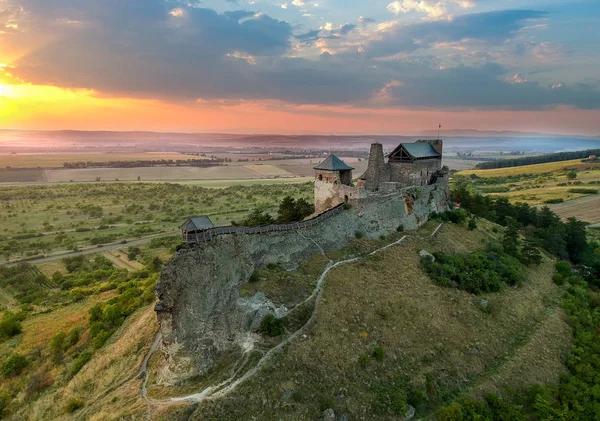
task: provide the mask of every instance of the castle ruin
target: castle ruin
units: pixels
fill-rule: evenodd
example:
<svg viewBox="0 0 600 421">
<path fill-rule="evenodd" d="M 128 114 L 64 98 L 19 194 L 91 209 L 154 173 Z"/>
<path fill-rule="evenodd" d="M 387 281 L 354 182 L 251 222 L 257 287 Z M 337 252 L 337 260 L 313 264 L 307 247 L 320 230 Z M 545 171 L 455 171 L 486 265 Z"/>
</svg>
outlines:
<svg viewBox="0 0 600 421">
<path fill-rule="evenodd" d="M 187 246 L 180 249 L 163 268 L 155 290 L 159 300 L 155 307 L 160 327 L 163 362 L 156 374 L 159 384 L 171 384 L 207 373 L 221 356 L 246 349 L 254 343 L 256 330 L 266 313 L 284 317 L 289 311 L 284 303 L 277 306 L 261 291 L 250 297 L 240 296 L 240 286 L 248 281 L 257 269 L 273 264 L 292 270 L 312 255 L 340 250 L 359 232 L 367 239 L 378 239 L 396 232 L 400 228 L 412 231 L 425 223 L 433 212 L 447 211 L 449 204 L 448 169 L 441 165 L 442 141 L 434 140 L 399 145 L 385 160 L 381 144 L 373 143 L 367 171 L 353 184 L 352 168 L 332 154 L 315 168 L 315 201 L 317 217 L 295 223 L 254 227 L 213 227 L 207 218 L 191 218 L 182 227 L 183 239 Z"/>
<path fill-rule="evenodd" d="M 448 175 L 448 169 L 442 166 L 443 140 L 419 140 L 414 143 L 400 143 L 387 157 L 386 163 L 382 144 L 374 142 L 371 146 L 367 170 L 354 185 L 352 177 L 352 168 L 331 153 L 322 163 L 315 167 L 315 185 L 314 190 L 315 210 L 317 214 L 343 203 L 350 203 L 376 196 L 397 192 L 403 188 L 415 186 L 425 186 L 433 184 L 440 178 L 446 179 Z"/>
</svg>

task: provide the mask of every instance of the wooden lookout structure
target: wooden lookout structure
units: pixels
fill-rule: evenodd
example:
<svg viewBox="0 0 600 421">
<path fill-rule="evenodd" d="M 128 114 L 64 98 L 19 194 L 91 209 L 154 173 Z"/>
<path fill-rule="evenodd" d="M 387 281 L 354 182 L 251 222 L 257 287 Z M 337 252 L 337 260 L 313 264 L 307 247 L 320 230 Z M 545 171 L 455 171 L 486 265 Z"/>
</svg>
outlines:
<svg viewBox="0 0 600 421">
<path fill-rule="evenodd" d="M 179 227 L 182 233 L 182 238 L 184 242 L 190 242 L 190 237 L 193 238 L 198 234 L 208 230 L 214 227 L 214 225 L 208 216 L 195 216 L 190 218 L 183 224 Z"/>
</svg>

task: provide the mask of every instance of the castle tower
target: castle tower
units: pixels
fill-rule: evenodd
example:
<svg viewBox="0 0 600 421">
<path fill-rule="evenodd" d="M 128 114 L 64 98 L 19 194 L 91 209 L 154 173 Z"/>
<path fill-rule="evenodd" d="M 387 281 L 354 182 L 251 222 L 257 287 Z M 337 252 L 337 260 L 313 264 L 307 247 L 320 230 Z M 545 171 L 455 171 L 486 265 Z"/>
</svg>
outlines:
<svg viewBox="0 0 600 421">
<path fill-rule="evenodd" d="M 346 164 L 335 155 L 330 154 L 323 162 L 315 167 L 315 186 L 314 191 L 315 209 L 316 213 L 320 213 L 326 210 L 336 206 L 348 200 L 346 186 L 352 186 L 352 170 L 354 169 Z"/>
<path fill-rule="evenodd" d="M 389 180 L 384 180 L 385 166 L 383 147 L 381 143 L 377 142 L 371 145 L 367 170 L 362 178 L 366 179 L 365 186 L 367 190 L 375 191 L 378 190 L 380 183 Z"/>
</svg>

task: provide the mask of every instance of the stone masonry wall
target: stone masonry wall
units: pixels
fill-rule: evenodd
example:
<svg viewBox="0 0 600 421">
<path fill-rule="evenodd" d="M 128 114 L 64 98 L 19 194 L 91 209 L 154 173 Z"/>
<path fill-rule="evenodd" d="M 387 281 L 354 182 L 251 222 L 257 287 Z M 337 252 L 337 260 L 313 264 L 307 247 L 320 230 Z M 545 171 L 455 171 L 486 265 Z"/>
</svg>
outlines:
<svg viewBox="0 0 600 421">
<path fill-rule="evenodd" d="M 287 309 L 277 308 L 263 295 L 240 299 L 239 286 L 247 281 L 254 270 L 274 262 L 288 268 L 294 268 L 301 261 L 322 250 L 333 251 L 344 247 L 358 230 L 368 238 L 375 239 L 394 232 L 401 223 L 407 230 L 415 229 L 428 220 L 430 212 L 447 210 L 449 197 L 447 180 L 443 179 L 430 186 L 407 188 L 394 193 L 356 201 L 350 209 L 328 219 L 317 226 L 301 230 L 257 235 L 232 235 L 219 237 L 215 241 L 180 250 L 164 267 L 156 287 L 156 293 L 159 298 L 156 310 L 163 338 L 161 347 L 165 359 L 158 374 L 160 382 L 169 383 L 206 372 L 222 353 L 244 348 L 251 342 L 252 330 L 267 311 L 283 316 Z"/>
<path fill-rule="evenodd" d="M 431 160 L 427 160 L 415 161 L 414 163 L 394 162 L 386 164 L 390 167 L 391 178 L 390 176 L 390 181 L 398 182 L 404 185 L 415 186 L 423 186 L 428 184 L 436 172 L 442 168 L 441 161 L 433 159 Z"/>
</svg>

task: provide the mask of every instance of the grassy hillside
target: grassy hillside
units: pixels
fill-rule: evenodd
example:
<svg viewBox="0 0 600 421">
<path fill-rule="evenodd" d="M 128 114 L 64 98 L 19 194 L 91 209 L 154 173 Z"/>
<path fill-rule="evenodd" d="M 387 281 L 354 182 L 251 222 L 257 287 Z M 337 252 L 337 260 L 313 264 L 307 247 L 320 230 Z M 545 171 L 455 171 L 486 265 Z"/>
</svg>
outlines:
<svg viewBox="0 0 600 421">
<path fill-rule="evenodd" d="M 574 168 L 583 169 L 599 165 L 598 163 L 583 163 L 581 159 L 576 159 L 576 160 L 553 162 L 541 164 L 536 164 L 523 166 L 502 168 L 483 170 L 470 170 L 462 171 L 461 174 L 468 175 L 474 174 L 480 177 L 502 177 L 526 174 L 539 174 L 557 172 L 563 171 L 566 168 Z"/>
<path fill-rule="evenodd" d="M 554 383 L 566 369 L 563 364 L 572 336 L 558 303 L 560 289 L 552 282 L 553 262 L 546 256 L 540 266 L 525 269 L 528 280 L 517 288 L 509 288 L 499 293 L 477 295 L 436 285 L 427 275 L 420 264 L 419 251 L 472 252 L 499 240 L 502 234 L 496 225 L 480 219 L 477 229 L 471 231 L 453 224 L 445 224 L 434 238 L 424 239 L 438 224 L 432 221 L 415 233 L 410 233 L 413 238 L 373 256 L 331 270 L 327 276 L 315 323 L 251 377 L 224 397 L 195 404 L 170 402 L 167 397 L 196 393 L 228 377 L 240 355 L 227 355 L 208 376 L 174 388 L 154 388 L 152 370 L 162 360 L 158 351 L 151 360 L 148 403 L 140 394 L 143 378 L 137 374 L 157 331 L 156 318 L 151 305 L 134 313 L 74 377 L 65 377 L 62 366 L 42 363 L 27 367 L 22 379 L 14 379 L 15 396 L 9 420 L 86 420 L 143 419 L 150 413 L 153 420 L 315 420 L 328 407 L 352 419 L 398 419 L 393 410 L 405 402 L 396 401 L 398 396 L 409 396 L 412 402 L 420 400 L 417 417 L 426 419 L 435 409 L 459 396 L 479 396 L 485 392 L 538 383 Z M 72 326 L 85 328 L 89 307 L 115 294 L 110 291 L 61 308 L 29 317 L 23 323 L 23 334 L 3 344 L 5 354 L 11 348 L 28 355 L 48 343 L 53 335 Z M 261 281 L 244 287 L 243 295 L 261 290 L 278 302 L 298 301 L 299 297 L 308 295 L 325 263 L 324 256 L 316 255 L 299 266 L 297 272 L 286 272 L 275 266 L 261 274 Z M 375 241 L 356 239 L 348 248 L 326 256 L 335 261 L 372 251 L 400 238 L 400 234 Z M 37 394 L 29 395 L 24 391 L 34 373 L 48 369 L 53 384 Z M 267 338 L 248 360 L 247 368 L 254 366 L 267 345 L 274 346 L 278 339 Z M 81 342 L 90 341 L 85 329 Z"/>
<path fill-rule="evenodd" d="M 337 414 L 347 414 L 350 419 L 393 419 L 394 396 L 425 394 L 429 400 L 418 407 L 418 416 L 426 416 L 431 410 L 463 393 L 475 393 L 542 382 L 554 382 L 565 369 L 563 361 L 569 346 L 570 330 L 558 305 L 559 289 L 552 283 L 553 265 L 547 257 L 539 267 L 526 269 L 528 281 L 517 289 L 510 288 L 503 292 L 479 296 L 435 285 L 420 266 L 419 250 L 454 252 L 475 251 L 498 237 L 491 224 L 481 221 L 479 230 L 470 231 L 452 224 L 445 225 L 435 239 L 426 240 L 414 239 L 388 249 L 380 254 L 332 270 L 327 277 L 315 324 L 255 375 L 223 398 L 202 402 L 192 415 L 193 420 L 230 420 L 249 419 L 272 420 L 316 420 L 324 409 L 333 408 Z M 180 408 L 157 410 L 155 419 L 177 419 L 177 414 L 190 414 Z M 372 248 L 368 241 L 360 240 L 352 246 L 355 250 Z M 430 223 L 420 231 L 421 235 L 431 232 L 434 225 Z M 483 298 L 490 303 L 484 311 L 480 303 Z"/>
</svg>

